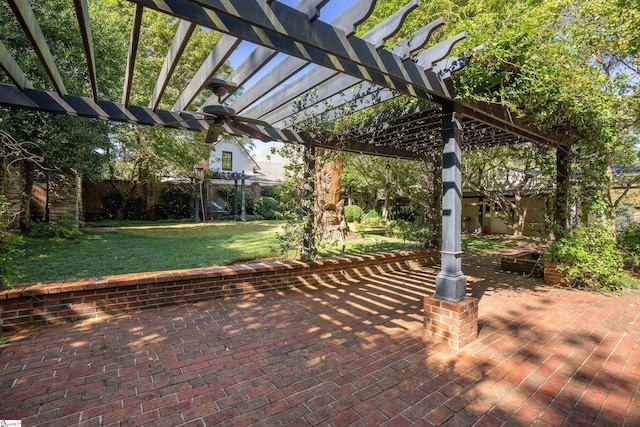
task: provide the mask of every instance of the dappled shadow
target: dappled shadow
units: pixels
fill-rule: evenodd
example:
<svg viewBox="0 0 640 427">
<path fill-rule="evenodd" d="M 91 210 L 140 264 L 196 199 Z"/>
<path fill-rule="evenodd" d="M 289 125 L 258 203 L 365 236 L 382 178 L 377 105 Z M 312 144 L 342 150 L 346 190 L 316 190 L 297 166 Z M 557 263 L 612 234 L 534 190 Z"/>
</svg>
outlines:
<svg viewBox="0 0 640 427">
<path fill-rule="evenodd" d="M 529 425 L 537 421 L 552 424 L 635 424 L 631 407 L 639 403 L 633 392 L 640 379 L 637 307 L 640 301 L 637 291 L 614 297 L 548 287 L 536 280 L 522 281 L 510 274 L 491 271 L 481 276 L 486 261 L 474 266 L 465 260 L 471 294 L 481 292 L 480 311 L 481 331 L 477 340 L 457 353 L 425 338 L 422 312 L 423 296 L 434 294 L 435 268 L 388 273 L 374 268 L 340 281 L 270 293 L 180 305 L 111 317 L 101 320 L 32 330 L 0 348 L 1 418 L 22 419 L 28 425 L 50 422 L 69 425 L 86 421 L 107 424 L 127 419 L 130 425 L 160 422 L 177 425 L 188 421 L 232 425 L 308 423 L 379 425 L 388 422 L 410 424 L 425 420 L 435 424 L 470 425 L 477 421 Z"/>
</svg>

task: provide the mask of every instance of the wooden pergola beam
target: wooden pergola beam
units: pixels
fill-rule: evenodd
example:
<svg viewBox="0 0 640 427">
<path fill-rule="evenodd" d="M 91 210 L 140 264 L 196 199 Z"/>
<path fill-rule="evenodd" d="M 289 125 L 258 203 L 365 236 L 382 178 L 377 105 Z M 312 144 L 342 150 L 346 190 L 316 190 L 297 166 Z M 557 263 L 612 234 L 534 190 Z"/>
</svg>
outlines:
<svg viewBox="0 0 640 427">
<path fill-rule="evenodd" d="M 229 35 L 224 35 L 218 42 L 215 47 L 205 60 L 173 106 L 172 109 L 178 111 L 186 109 L 195 98 L 200 91 L 204 88 L 209 80 L 224 63 L 239 44 L 241 40 L 236 37 Z"/>
<path fill-rule="evenodd" d="M 287 101 L 300 97 L 304 98 L 299 104 L 301 110 L 314 108 L 324 101 L 337 95 L 333 100 L 342 106 L 358 96 L 359 91 L 343 92 L 359 83 L 368 92 L 379 90 L 383 87 L 346 75 L 336 72 L 334 77 L 314 87 L 308 84 L 306 74 L 300 77 L 297 84 L 301 89 Z M 412 37 L 403 39 L 390 48 L 391 52 L 405 59 L 409 59 L 426 44 L 435 30 L 444 24 L 444 19 L 440 18 L 423 27 L 414 33 Z M 299 113 L 290 109 L 286 103 L 261 118 L 271 123 L 283 122 L 288 118 Z M 393 35 L 395 31 L 391 23 L 397 24 L 395 15 L 392 15 L 389 19 L 373 29 L 378 37 L 383 36 L 382 42 Z M 313 97 L 305 97 L 304 93 L 308 93 L 313 88 Z M 380 33 L 379 28 L 388 28 L 389 33 Z M 367 41 L 369 32 L 362 36 Z M 327 102 L 333 108 L 337 108 L 333 103 Z M 251 115 L 251 109 L 247 114 Z"/>
<path fill-rule="evenodd" d="M 260 85 L 254 85 L 249 88 L 234 101 L 230 106 L 240 113 L 267 93 L 298 72 L 310 63 L 295 57 L 287 57 L 271 70 Z M 356 27 L 368 17 L 372 12 L 376 2 L 375 0 L 359 0 L 331 23 L 335 27 L 344 31 L 347 36 L 355 35 Z M 274 50 L 260 46 L 259 49 L 267 49 L 275 52 Z M 240 84 L 238 80 L 232 79 Z"/>
<path fill-rule="evenodd" d="M 404 63 L 402 59 L 383 49 L 379 51 L 371 44 L 357 37 L 346 37 L 345 33 L 319 20 L 311 23 L 298 11 L 276 1 L 270 5 L 254 0 L 232 3 L 216 1 L 198 1 L 197 4 L 183 0 L 129 0 L 154 9 L 196 22 L 200 25 L 236 36 L 244 40 L 275 49 L 292 56 L 372 82 L 424 100 L 438 103 L 443 102 L 452 96 L 444 83 L 433 72 L 426 72 L 409 60 Z"/>
<path fill-rule="evenodd" d="M 83 43 L 85 57 L 94 101 L 98 101 L 98 92 L 96 68 L 91 28 L 87 0 L 74 0 L 74 4 L 79 27 Z"/>
<path fill-rule="evenodd" d="M 196 27 L 196 24 L 181 19 L 171 44 L 157 80 L 153 91 L 151 100 L 149 104 L 149 108 L 156 110 L 170 79 L 185 49 L 188 42 Z"/>
<path fill-rule="evenodd" d="M 32 86 L 24 72 L 4 44 L 0 40 L 0 67 L 19 89 L 23 90 L 26 88 L 31 88 Z"/>
<path fill-rule="evenodd" d="M 136 4 L 134 14 L 134 18 L 131 31 L 129 48 L 123 88 L 122 100 L 122 104 L 126 106 L 129 104 L 131 87 L 133 78 L 134 71 L 141 26 L 143 11 L 143 6 L 139 4 Z"/>
<path fill-rule="evenodd" d="M 232 96 L 248 80 L 267 64 L 271 60 L 277 55 L 278 51 L 262 46 L 257 46 L 252 52 L 248 54 L 246 58 L 230 76 L 230 80 L 236 84 L 237 86 L 231 90 L 224 96 L 220 99 L 223 101 Z M 306 13 L 310 20 L 314 20 L 319 17 L 321 8 L 328 2 L 324 0 L 301 0 L 295 7 L 296 9 Z M 204 104 L 207 105 L 217 102 L 215 95 L 211 95 Z M 367 0 L 370 4 L 372 0 Z"/>
<path fill-rule="evenodd" d="M 67 92 L 61 76 L 37 20 L 28 0 L 7 0 L 10 6 L 19 23 L 30 42 L 40 60 L 56 91 L 61 96 L 66 95 Z"/>
</svg>

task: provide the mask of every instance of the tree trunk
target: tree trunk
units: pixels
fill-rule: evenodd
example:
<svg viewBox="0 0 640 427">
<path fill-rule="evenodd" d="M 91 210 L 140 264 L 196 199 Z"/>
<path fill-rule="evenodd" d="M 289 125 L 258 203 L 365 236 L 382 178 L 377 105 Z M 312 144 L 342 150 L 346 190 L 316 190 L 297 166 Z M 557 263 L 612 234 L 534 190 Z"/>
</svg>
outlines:
<svg viewBox="0 0 640 427">
<path fill-rule="evenodd" d="M 520 191 L 516 189 L 514 196 L 513 211 L 514 209 L 514 221 L 513 225 L 514 229 L 514 236 L 518 237 L 523 235 L 525 224 L 526 209 L 522 210 L 522 197 Z"/>
<path fill-rule="evenodd" d="M 33 162 L 26 160 L 24 166 L 24 188 L 22 196 L 22 210 L 20 223 L 22 228 L 26 227 L 27 224 L 30 220 L 31 215 L 30 210 L 31 199 L 35 178 L 35 165 Z"/>
</svg>

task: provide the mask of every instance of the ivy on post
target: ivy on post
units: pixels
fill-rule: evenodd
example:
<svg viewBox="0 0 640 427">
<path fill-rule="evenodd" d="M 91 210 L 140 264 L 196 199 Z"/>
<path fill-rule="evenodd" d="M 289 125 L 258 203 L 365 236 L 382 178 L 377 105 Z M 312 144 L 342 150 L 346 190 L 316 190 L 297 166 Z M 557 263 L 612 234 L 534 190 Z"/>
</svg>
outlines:
<svg viewBox="0 0 640 427">
<path fill-rule="evenodd" d="M 302 242 L 300 250 L 300 258 L 304 261 L 312 260 L 316 256 L 315 232 L 314 234 L 315 222 L 315 215 L 314 208 L 315 192 L 316 148 L 311 140 L 309 143 L 304 145 L 303 156 L 303 170 L 302 207 L 303 215 Z"/>
<path fill-rule="evenodd" d="M 571 145 L 558 145 L 556 148 L 556 188 L 554 212 L 554 230 L 557 234 L 556 238 L 563 237 L 569 227 L 569 214 L 568 210 L 570 177 L 570 159 Z"/>
</svg>

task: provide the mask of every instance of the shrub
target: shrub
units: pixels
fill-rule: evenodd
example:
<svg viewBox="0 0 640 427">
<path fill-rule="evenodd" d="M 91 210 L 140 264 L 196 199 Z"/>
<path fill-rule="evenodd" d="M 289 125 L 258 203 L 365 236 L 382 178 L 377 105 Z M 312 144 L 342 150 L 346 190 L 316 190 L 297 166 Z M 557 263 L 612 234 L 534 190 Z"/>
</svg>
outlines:
<svg viewBox="0 0 640 427">
<path fill-rule="evenodd" d="M 191 216 L 193 196 L 189 188 L 178 186 L 171 186 L 164 189 L 161 207 L 161 211 L 167 218 L 176 219 L 188 218 Z"/>
<path fill-rule="evenodd" d="M 348 222 L 360 222 L 360 221 L 362 217 L 362 210 L 359 206 L 355 205 L 348 205 L 344 207 L 344 214 L 347 221 Z"/>
<path fill-rule="evenodd" d="M 371 226 L 375 226 L 379 225 L 382 221 L 382 216 L 374 209 L 372 209 L 364 215 L 362 216 L 361 221 L 363 224 Z"/>
<path fill-rule="evenodd" d="M 103 215 L 108 219 L 116 218 L 119 210 L 123 202 L 123 198 L 121 194 L 115 191 L 111 191 L 103 195 L 102 205 Z"/>
<path fill-rule="evenodd" d="M 281 185 L 272 185 L 270 186 L 261 186 L 260 189 L 260 193 L 261 197 L 269 197 L 273 198 L 279 202 L 282 200 L 283 186 Z"/>
<path fill-rule="evenodd" d="M 103 197 L 103 215 L 107 218 L 105 219 L 117 218 L 118 212 L 123 203 L 123 196 L 116 191 L 107 192 Z M 135 220 L 144 219 L 146 212 L 146 202 L 143 196 L 137 193 L 135 193 L 131 198 L 126 210 L 124 219 Z"/>
<path fill-rule="evenodd" d="M 386 234 L 389 236 L 406 239 L 408 238 L 408 234 L 411 228 L 412 224 L 406 221 L 402 220 L 392 220 L 387 222 L 386 229 Z"/>
<path fill-rule="evenodd" d="M 18 257 L 23 256 L 24 252 L 22 248 L 23 244 L 22 236 L 15 234 L 10 231 L 10 225 L 11 221 L 10 214 L 10 202 L 4 197 L 0 195 L 0 289 L 6 286 L 10 286 L 13 280 L 18 274 L 18 270 L 13 264 L 13 260 Z"/>
<path fill-rule="evenodd" d="M 79 229 L 85 225 L 84 221 L 76 220 L 71 214 L 66 214 L 61 216 L 61 217 L 57 224 L 52 226 L 46 223 L 29 221 L 26 225 L 26 233 L 32 237 L 44 238 L 67 239 L 73 238 L 82 235 Z"/>
<path fill-rule="evenodd" d="M 590 224 L 573 228 L 563 237 L 552 244 L 549 248 L 547 255 L 547 259 L 557 263 L 558 270 L 565 273 L 570 283 L 574 286 L 583 286 L 590 289 L 599 288 L 608 291 L 617 291 L 629 284 L 629 277 L 623 270 L 623 261 L 621 253 L 616 246 L 616 242 L 611 237 L 611 231 L 606 225 Z"/>
<path fill-rule="evenodd" d="M 254 206 L 254 210 L 255 214 L 259 215 L 263 218 L 267 220 L 271 220 L 275 219 L 282 218 L 282 215 L 279 210 L 279 203 L 274 198 L 270 197 L 265 197 L 263 196 L 258 199 Z"/>
<path fill-rule="evenodd" d="M 145 218 L 146 212 L 146 203 L 145 199 L 141 194 L 135 193 L 132 197 L 127 207 L 126 214 L 126 219 L 133 220 L 141 220 Z"/>
<path fill-rule="evenodd" d="M 622 251 L 624 260 L 627 262 L 631 263 L 635 270 L 640 263 L 640 223 L 634 222 L 630 222 L 617 234 L 616 241 L 618 248 Z"/>
</svg>

